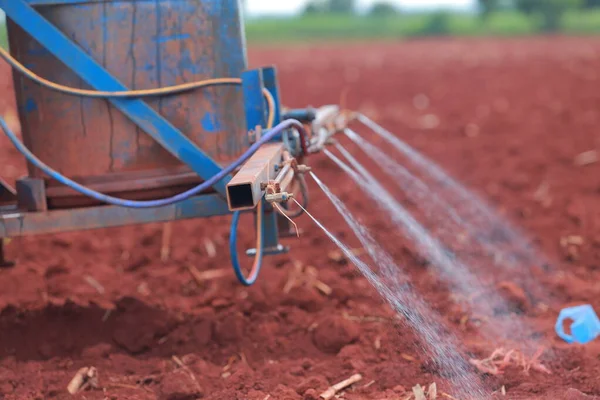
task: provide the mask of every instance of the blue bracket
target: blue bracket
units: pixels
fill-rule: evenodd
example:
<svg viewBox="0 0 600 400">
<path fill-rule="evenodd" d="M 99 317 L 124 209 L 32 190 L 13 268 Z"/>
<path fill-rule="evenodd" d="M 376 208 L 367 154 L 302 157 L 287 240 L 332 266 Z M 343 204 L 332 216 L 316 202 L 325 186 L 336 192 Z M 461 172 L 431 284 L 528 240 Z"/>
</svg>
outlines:
<svg viewBox="0 0 600 400">
<path fill-rule="evenodd" d="M 257 126 L 265 128 L 267 123 L 267 109 L 263 94 L 264 85 L 261 70 L 249 70 L 242 73 L 242 86 L 246 119 L 247 127 L 248 131 L 255 130 Z"/>
<path fill-rule="evenodd" d="M 281 121 L 281 110 L 280 91 L 277 79 L 276 67 L 266 67 L 262 69 L 262 78 L 264 86 L 271 94 L 273 97 L 276 105 L 275 110 L 275 117 L 274 121 L 275 125 L 279 124 Z"/>
<path fill-rule="evenodd" d="M 281 121 L 281 106 L 279 85 L 278 84 L 276 71 L 275 67 L 266 67 L 262 69 L 262 78 L 264 86 L 272 95 L 276 105 L 275 110 L 275 114 L 274 123 L 277 124 Z M 274 141 L 283 141 L 283 132 L 272 139 Z"/>
<path fill-rule="evenodd" d="M 274 98 L 276 106 L 276 111 L 280 109 L 278 90 L 277 90 L 274 71 L 273 69 L 256 69 L 242 72 L 242 84 L 247 124 L 248 130 L 254 130 L 257 126 L 266 127 L 268 111 L 268 108 L 263 95 L 263 90 L 265 87 L 270 90 Z M 264 212 L 263 225 L 264 233 L 263 242 L 265 255 L 281 254 L 288 251 L 279 242 L 278 215 L 270 204 L 263 202 Z M 256 254 L 256 249 L 249 249 L 246 254 L 251 255 Z M 279 121 L 276 113 L 275 124 Z M 265 85 L 269 82 L 269 88 Z"/>
<path fill-rule="evenodd" d="M 0 0 L 0 7 L 6 15 L 93 88 L 103 91 L 125 91 L 129 89 L 115 78 L 84 51 L 42 16 L 24 0 Z M 202 178 L 206 180 L 220 171 L 221 167 L 181 132 L 143 101 L 138 99 L 123 99 L 111 98 L 110 102 L 136 124 L 140 128 L 163 146 L 169 152 L 186 164 Z M 224 199 L 226 195 L 226 183 L 231 179 L 228 177 L 213 186 Z"/>
</svg>

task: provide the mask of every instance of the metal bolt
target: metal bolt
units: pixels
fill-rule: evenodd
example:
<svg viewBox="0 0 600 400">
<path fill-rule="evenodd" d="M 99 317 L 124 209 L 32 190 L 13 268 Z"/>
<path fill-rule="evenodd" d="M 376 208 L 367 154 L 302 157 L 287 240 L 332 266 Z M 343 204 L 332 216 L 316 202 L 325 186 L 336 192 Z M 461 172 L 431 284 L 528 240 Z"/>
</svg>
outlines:
<svg viewBox="0 0 600 400">
<path fill-rule="evenodd" d="M 250 144 L 252 144 L 256 142 L 256 132 L 253 130 L 252 130 L 248 132 L 248 139 Z"/>
<path fill-rule="evenodd" d="M 281 192 L 280 193 L 276 193 L 268 194 L 265 195 L 265 200 L 270 203 L 279 203 L 286 202 L 292 198 L 293 198 L 293 193 Z"/>
<path fill-rule="evenodd" d="M 297 172 L 300 173 L 304 173 L 309 172 L 313 169 L 312 168 L 306 165 L 298 165 L 297 168 Z"/>
</svg>

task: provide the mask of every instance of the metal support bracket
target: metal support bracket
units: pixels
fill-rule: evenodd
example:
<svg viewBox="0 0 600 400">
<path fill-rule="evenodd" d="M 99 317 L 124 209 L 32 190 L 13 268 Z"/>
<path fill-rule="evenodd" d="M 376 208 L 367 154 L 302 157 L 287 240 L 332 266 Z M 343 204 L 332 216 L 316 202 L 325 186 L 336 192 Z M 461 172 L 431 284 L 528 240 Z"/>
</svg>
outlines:
<svg viewBox="0 0 600 400">
<path fill-rule="evenodd" d="M 246 70 L 242 75 L 242 84 L 246 115 L 247 126 L 249 130 L 254 130 L 257 126 L 266 127 L 268 110 L 263 95 L 263 90 L 265 87 L 265 69 Z M 288 250 L 279 244 L 278 215 L 271 204 L 261 202 L 265 212 L 263 220 L 264 238 L 263 242 L 265 254 L 271 254 L 271 255 L 284 253 Z M 276 104 L 276 109 L 280 108 L 279 106 L 278 91 L 276 87 L 271 86 L 267 88 L 274 97 Z M 275 81 L 275 77 L 274 73 L 270 76 L 267 71 L 267 82 L 271 78 L 270 85 Z M 256 249 L 249 249 L 247 253 L 256 254 Z M 279 122 L 276 115 L 275 123 Z"/>
<path fill-rule="evenodd" d="M 20 179 L 16 182 L 17 194 L 17 205 L 20 210 L 25 211 L 34 212 L 45 211 L 48 209 L 45 185 L 44 181 L 39 178 L 34 178 L 27 177 Z"/>
<path fill-rule="evenodd" d="M 243 166 L 227 185 L 227 198 L 229 209 L 235 211 L 254 209 L 265 193 L 263 185 L 267 184 L 270 179 L 274 179 L 276 175 L 276 170 L 278 166 L 282 161 L 284 145 L 280 143 L 267 143 L 260 148 Z"/>
<path fill-rule="evenodd" d="M 17 199 L 17 193 L 15 188 L 8 184 L 5 180 L 0 177 L 0 204 L 14 203 Z"/>
<path fill-rule="evenodd" d="M 16 237 L 103 228 L 158 222 L 165 222 L 185 219 L 216 216 L 230 214 L 226 204 L 216 193 L 194 197 L 176 204 L 154 209 L 134 209 L 115 206 L 101 206 L 72 209 L 37 212 L 22 212 L 15 207 L 6 207 L 0 208 L 0 238 Z"/>
</svg>

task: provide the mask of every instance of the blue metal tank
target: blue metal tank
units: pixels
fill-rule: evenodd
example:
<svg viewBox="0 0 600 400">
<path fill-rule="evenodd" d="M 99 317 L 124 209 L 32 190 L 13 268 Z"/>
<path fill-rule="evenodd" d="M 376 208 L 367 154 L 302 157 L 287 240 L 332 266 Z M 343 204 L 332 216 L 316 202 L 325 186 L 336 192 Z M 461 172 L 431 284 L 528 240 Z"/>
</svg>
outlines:
<svg viewBox="0 0 600 400">
<path fill-rule="evenodd" d="M 65 1 L 29 0 L 29 4 L 129 89 L 151 89 L 219 77 L 239 77 L 246 68 L 246 52 L 239 0 L 71 0 Z M 107 100 L 80 97 L 63 94 L 42 87 L 19 74 L 15 74 L 15 87 L 25 143 L 37 156 L 57 170 L 96 190 L 130 198 L 143 199 L 166 196 L 197 183 L 201 179 L 142 130 Z M 247 145 L 242 88 L 227 86 L 218 86 L 166 97 L 147 99 L 148 104 L 216 161 L 224 163 L 240 153 Z M 78 88 L 90 88 L 74 73 L 18 26 L 8 21 L 11 54 L 37 74 L 54 82 Z M 71 189 L 47 182 L 47 195 L 50 207 L 73 205 L 83 200 Z M 42 177 L 42 172 L 29 166 L 30 177 Z"/>
</svg>

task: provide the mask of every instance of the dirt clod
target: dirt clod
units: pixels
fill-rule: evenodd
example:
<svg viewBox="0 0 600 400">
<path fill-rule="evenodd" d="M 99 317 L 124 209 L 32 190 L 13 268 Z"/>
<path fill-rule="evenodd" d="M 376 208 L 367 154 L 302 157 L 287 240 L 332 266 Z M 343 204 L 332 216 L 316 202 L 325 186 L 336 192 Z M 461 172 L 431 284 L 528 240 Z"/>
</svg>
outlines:
<svg viewBox="0 0 600 400">
<path fill-rule="evenodd" d="M 203 393 L 199 391 L 197 386 L 184 371 L 175 371 L 164 379 L 160 386 L 160 390 L 163 399 L 176 400 L 195 400 L 203 397 Z"/>
<path fill-rule="evenodd" d="M 524 290 L 514 282 L 505 281 L 498 284 L 497 287 L 500 292 L 500 294 L 504 296 L 511 306 L 520 311 L 524 311 L 530 307 L 530 303 L 528 298 Z"/>
<path fill-rule="evenodd" d="M 345 346 L 355 341 L 359 335 L 359 329 L 357 324 L 340 316 L 333 316 L 320 322 L 313 333 L 313 341 L 316 347 L 327 353 L 336 354 Z"/>
<path fill-rule="evenodd" d="M 322 376 L 312 376 L 300 382 L 296 387 L 296 392 L 301 395 L 305 395 L 306 392 L 310 389 L 323 390 L 329 386 L 327 380 Z"/>
<path fill-rule="evenodd" d="M 215 327 L 214 337 L 217 342 L 223 344 L 235 342 L 241 338 L 244 333 L 244 329 L 245 325 L 243 316 L 238 314 L 230 314 L 219 321 Z"/>
<path fill-rule="evenodd" d="M 319 400 L 320 398 L 319 393 L 317 390 L 313 389 L 309 389 L 304 393 L 303 400 Z"/>
</svg>

